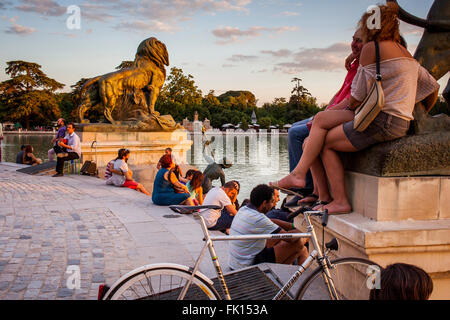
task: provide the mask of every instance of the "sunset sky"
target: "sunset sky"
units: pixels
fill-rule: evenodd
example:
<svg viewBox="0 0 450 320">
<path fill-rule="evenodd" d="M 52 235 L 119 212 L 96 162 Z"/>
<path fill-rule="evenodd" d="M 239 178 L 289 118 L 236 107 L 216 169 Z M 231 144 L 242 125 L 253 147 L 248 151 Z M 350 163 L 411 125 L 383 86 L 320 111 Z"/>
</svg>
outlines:
<svg viewBox="0 0 450 320">
<path fill-rule="evenodd" d="M 299 1 L 245 0 L 159 0 L 94 0 L 86 1 L 26 0 L 18 1 L 0 0 L 0 82 L 8 78 L 4 71 L 8 60 L 24 60 L 39 63 L 47 75 L 66 85 L 65 92 L 82 77 L 86 78 L 110 72 L 124 60 L 133 60 L 138 43 L 153 35 L 166 44 L 169 52 L 170 67 L 181 67 L 185 73 L 193 75 L 195 82 L 205 95 L 212 89 L 218 95 L 228 90 L 249 90 L 255 94 L 259 105 L 279 97 L 289 98 L 292 86 L 291 79 L 297 77 L 304 79 L 302 83 L 320 103 L 326 103 L 339 88 L 345 76 L 344 59 L 350 52 L 350 42 L 357 23 L 362 14 L 370 5 L 380 3 L 374 0 L 303 0 Z M 433 0 L 398 0 L 409 13 L 425 18 Z M 410 52 L 414 52 L 422 34 L 422 29 L 402 23 L 401 30 L 408 43 Z M 65 24 L 69 16 L 66 12 L 69 5 L 78 5 L 81 10 L 81 29 L 69 30 Z M 448 78 L 448 74 L 440 82 L 442 91 Z"/>
</svg>

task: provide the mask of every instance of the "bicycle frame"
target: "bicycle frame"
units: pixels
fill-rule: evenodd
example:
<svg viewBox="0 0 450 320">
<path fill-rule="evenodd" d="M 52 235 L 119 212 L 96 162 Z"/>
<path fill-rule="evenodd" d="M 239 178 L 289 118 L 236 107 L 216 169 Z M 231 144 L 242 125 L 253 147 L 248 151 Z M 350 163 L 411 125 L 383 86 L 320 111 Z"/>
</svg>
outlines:
<svg viewBox="0 0 450 320">
<path fill-rule="evenodd" d="M 203 217 L 198 212 L 193 214 L 195 218 L 200 220 L 201 227 L 205 237 L 204 239 L 205 243 L 192 269 L 192 274 L 190 278 L 179 295 L 178 299 L 183 299 L 192 282 L 207 249 L 209 249 L 210 256 L 220 283 L 223 294 L 227 300 L 231 299 L 218 258 L 215 251 L 213 241 L 251 240 L 264 239 L 276 239 L 309 238 L 314 248 L 308 257 L 275 296 L 272 300 L 279 300 L 283 298 L 298 279 L 311 264 L 317 259 L 324 272 L 325 276 L 323 277 L 329 291 L 331 298 L 339 299 L 329 272 L 328 264 L 324 262 L 325 258 L 317 240 L 314 228 L 310 220 L 310 215 L 323 213 L 320 211 L 307 211 L 302 214 L 304 214 L 304 219 L 307 224 L 307 233 L 290 233 L 276 234 L 254 235 L 224 236 L 210 236 Z"/>
</svg>

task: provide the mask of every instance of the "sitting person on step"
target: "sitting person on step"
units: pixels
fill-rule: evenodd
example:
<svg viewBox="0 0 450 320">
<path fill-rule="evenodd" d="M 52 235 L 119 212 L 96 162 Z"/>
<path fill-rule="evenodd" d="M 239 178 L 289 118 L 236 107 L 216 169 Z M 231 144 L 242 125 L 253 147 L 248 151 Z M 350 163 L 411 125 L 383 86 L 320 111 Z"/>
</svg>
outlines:
<svg viewBox="0 0 450 320">
<path fill-rule="evenodd" d="M 147 195 L 151 194 L 145 189 L 143 185 L 135 181 L 132 176 L 132 172 L 129 168 L 127 163 L 130 156 L 130 151 L 127 149 L 120 149 L 118 152 L 118 156 L 114 162 L 114 166 L 110 170 L 112 175 L 106 182 L 106 184 L 114 185 L 120 187 L 125 187 L 136 190 Z"/>
<path fill-rule="evenodd" d="M 154 204 L 166 206 L 171 205 L 193 205 L 194 203 L 190 197 L 190 193 L 187 187 L 178 180 L 173 170 L 175 165 L 170 154 L 164 154 L 159 161 L 161 168 L 157 173 L 154 181 L 154 185 L 152 195 L 152 200 Z"/>
<path fill-rule="evenodd" d="M 296 259 L 300 265 L 307 258 L 308 254 L 305 244 L 308 239 L 298 238 L 267 240 L 263 239 L 249 240 L 234 240 L 229 242 L 229 267 L 234 270 L 243 268 L 265 262 L 271 263 L 292 264 Z M 296 229 L 294 229 L 290 223 L 275 219 L 271 220 L 265 215 L 274 205 L 274 189 L 264 184 L 256 186 L 251 192 L 250 202 L 240 208 L 233 220 L 230 231 L 230 235 L 241 235 L 252 234 L 259 235 L 268 234 L 301 233 Z"/>
<path fill-rule="evenodd" d="M 206 225 L 209 230 L 219 230 L 228 234 L 234 217 L 237 212 L 236 208 L 234 204 L 237 198 L 239 186 L 234 180 L 226 183 L 221 187 L 214 187 L 207 193 L 203 203 L 203 205 L 216 205 L 221 207 L 223 209 L 209 209 L 202 212 L 201 214 L 205 220 Z"/>
</svg>

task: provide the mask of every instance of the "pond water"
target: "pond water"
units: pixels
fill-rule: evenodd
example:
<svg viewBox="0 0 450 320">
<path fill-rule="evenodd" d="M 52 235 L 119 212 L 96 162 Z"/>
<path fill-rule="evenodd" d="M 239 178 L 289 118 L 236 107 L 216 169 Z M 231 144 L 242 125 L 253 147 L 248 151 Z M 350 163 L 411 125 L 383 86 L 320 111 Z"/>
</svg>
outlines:
<svg viewBox="0 0 450 320">
<path fill-rule="evenodd" d="M 208 148 L 205 153 L 211 156 L 211 150 L 214 150 L 214 158 L 216 163 L 225 156 L 233 161 L 233 166 L 224 170 L 227 180 L 238 180 L 241 185 L 241 191 L 238 197 L 239 201 L 249 197 L 251 189 L 258 184 L 277 180 L 289 172 L 287 140 L 287 135 L 280 134 L 254 133 L 243 134 L 237 133 L 226 133 L 216 132 L 205 136 L 198 134 L 190 134 L 189 138 L 194 141 L 191 150 L 187 156 L 187 162 L 195 166 L 200 170 L 204 170 L 208 164 L 203 155 L 203 145 L 206 140 L 213 141 Z M 25 134 L 17 135 L 5 134 L 1 145 L 2 149 L 2 161 L 14 162 L 21 145 L 31 144 L 34 148 L 35 155 L 46 161 L 48 149 L 52 147 L 51 140 L 54 135 L 44 134 Z M 221 181 L 215 180 L 212 185 L 219 186 Z"/>
</svg>

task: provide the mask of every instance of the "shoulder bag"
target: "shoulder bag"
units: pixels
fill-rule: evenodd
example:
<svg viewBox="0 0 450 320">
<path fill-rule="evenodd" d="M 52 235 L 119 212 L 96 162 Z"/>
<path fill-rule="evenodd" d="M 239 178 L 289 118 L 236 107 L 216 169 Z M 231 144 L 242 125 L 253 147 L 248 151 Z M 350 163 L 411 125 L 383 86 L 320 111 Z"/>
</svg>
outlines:
<svg viewBox="0 0 450 320">
<path fill-rule="evenodd" d="M 385 99 L 384 94 L 381 83 L 382 78 L 380 70 L 380 58 L 379 45 L 377 41 L 375 41 L 376 57 L 376 76 L 366 97 L 355 111 L 354 124 L 354 129 L 359 132 L 364 131 L 376 117 L 382 109 L 385 103 Z"/>
</svg>

